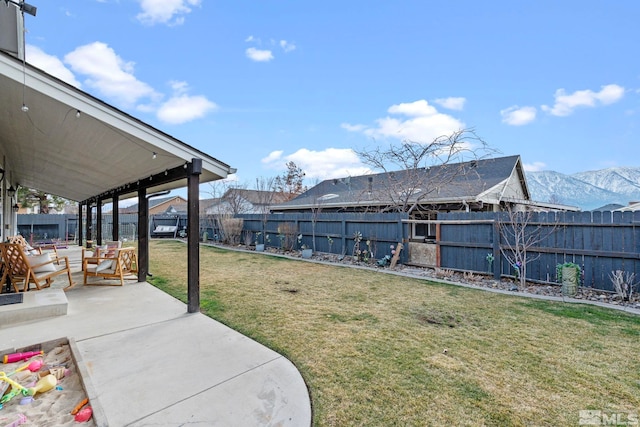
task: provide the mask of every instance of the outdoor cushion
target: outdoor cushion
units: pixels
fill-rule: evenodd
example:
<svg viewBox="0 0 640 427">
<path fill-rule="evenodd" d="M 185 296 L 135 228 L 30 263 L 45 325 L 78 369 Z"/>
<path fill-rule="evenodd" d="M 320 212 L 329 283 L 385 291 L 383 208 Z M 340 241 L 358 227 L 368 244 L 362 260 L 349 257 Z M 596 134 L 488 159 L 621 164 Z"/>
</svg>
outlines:
<svg viewBox="0 0 640 427">
<path fill-rule="evenodd" d="M 113 264 L 113 260 L 104 260 L 100 262 L 95 269 L 95 273 L 111 269 Z"/>
<path fill-rule="evenodd" d="M 34 255 L 27 257 L 28 261 L 31 266 L 36 266 L 40 264 L 47 263 L 37 267 L 33 269 L 34 273 L 55 272 L 56 270 L 55 264 L 50 261 L 52 261 L 49 252 L 41 255 Z"/>
<path fill-rule="evenodd" d="M 24 252 L 28 255 L 39 255 L 40 253 L 40 251 L 39 250 L 32 247 L 31 245 L 27 244 L 24 248 Z"/>
</svg>

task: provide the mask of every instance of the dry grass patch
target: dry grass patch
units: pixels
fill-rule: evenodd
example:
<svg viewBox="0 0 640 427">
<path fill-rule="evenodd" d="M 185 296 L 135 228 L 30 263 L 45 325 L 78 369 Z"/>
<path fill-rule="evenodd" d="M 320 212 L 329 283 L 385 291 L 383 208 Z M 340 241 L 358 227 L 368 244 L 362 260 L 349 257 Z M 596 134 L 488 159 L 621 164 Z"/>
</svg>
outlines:
<svg viewBox="0 0 640 427">
<path fill-rule="evenodd" d="M 205 247 L 201 248 L 201 306 L 204 313 L 286 355 L 298 366 L 311 390 L 315 426 L 464 425 L 577 425 L 581 408 L 637 412 L 640 407 L 639 353 L 640 319 L 617 312 L 588 306 L 573 306 L 536 301 L 339 266 L 328 266 L 255 254 Z M 155 285 L 178 298 L 186 300 L 186 248 L 181 242 L 151 241 L 151 267 Z"/>
</svg>

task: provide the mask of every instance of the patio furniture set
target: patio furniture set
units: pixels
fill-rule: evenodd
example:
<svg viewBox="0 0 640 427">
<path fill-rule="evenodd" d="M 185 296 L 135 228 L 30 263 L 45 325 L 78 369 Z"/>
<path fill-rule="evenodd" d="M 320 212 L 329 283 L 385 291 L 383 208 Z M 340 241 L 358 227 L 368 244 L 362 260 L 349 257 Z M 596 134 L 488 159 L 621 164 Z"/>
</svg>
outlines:
<svg viewBox="0 0 640 427">
<path fill-rule="evenodd" d="M 56 277 L 66 275 L 68 282 L 65 291 L 74 286 L 68 256 L 60 256 L 54 244 L 44 247 L 33 247 L 21 235 L 8 238 L 6 243 L 0 243 L 0 248 L 2 267 L 0 282 L 0 289 L 9 283 L 13 292 L 25 292 L 31 290 L 39 290 L 50 287 Z M 123 286 L 126 276 L 137 274 L 137 266 L 136 249 L 132 247 L 121 248 L 121 242 L 115 241 L 95 248 L 90 254 L 83 248 L 82 255 L 83 285 L 116 285 Z M 88 282 L 89 277 L 97 277 L 102 280 Z"/>
</svg>

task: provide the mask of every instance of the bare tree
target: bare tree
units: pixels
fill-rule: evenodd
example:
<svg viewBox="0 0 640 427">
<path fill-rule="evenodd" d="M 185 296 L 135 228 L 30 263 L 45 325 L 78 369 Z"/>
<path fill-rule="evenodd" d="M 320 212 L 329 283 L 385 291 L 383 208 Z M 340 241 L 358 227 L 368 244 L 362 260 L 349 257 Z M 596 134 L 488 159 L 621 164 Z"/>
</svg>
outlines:
<svg viewBox="0 0 640 427">
<path fill-rule="evenodd" d="M 227 213 L 233 215 L 249 212 L 250 208 L 246 200 L 243 196 L 243 193 L 246 189 L 246 185 L 235 182 L 227 181 L 217 181 L 209 184 L 211 189 L 210 193 L 213 198 L 217 199 L 215 203 L 212 207 L 213 213 L 218 214 Z"/>
<path fill-rule="evenodd" d="M 318 194 L 314 194 L 313 199 L 311 210 L 312 240 L 312 249 L 315 254 L 316 250 L 316 227 L 318 219 L 322 210 L 322 204 L 324 200 L 319 197 L 318 198 Z M 317 181 L 314 185 L 318 185 Z"/>
<path fill-rule="evenodd" d="M 270 213 L 270 207 L 274 202 L 275 192 L 275 178 L 267 178 L 261 177 L 256 179 L 257 200 L 256 200 L 261 217 L 262 227 L 261 234 L 262 232 L 263 243 L 266 244 L 267 232 L 266 227 Z"/>
<path fill-rule="evenodd" d="M 554 204 L 561 204 L 563 203 L 562 200 L 559 195 L 554 193 L 549 198 L 548 202 Z"/>
<path fill-rule="evenodd" d="M 404 141 L 399 145 L 391 145 L 387 148 L 377 147 L 371 150 L 355 151 L 362 162 L 374 170 L 384 172 L 376 178 L 379 182 L 373 182 L 374 176 L 370 177 L 368 187 L 362 197 L 371 200 L 388 200 L 387 210 L 409 212 L 440 190 L 440 188 L 456 179 L 462 174 L 474 172 L 461 163 L 466 160 L 477 160 L 484 157 L 492 151 L 482 139 L 471 129 L 463 129 L 446 136 L 441 136 L 428 143 L 422 143 L 411 141 Z"/>
<path fill-rule="evenodd" d="M 517 210 L 508 204 L 505 209 L 507 217 L 505 221 L 499 221 L 498 226 L 502 242 L 500 250 L 503 255 L 513 269 L 521 287 L 526 286 L 526 280 L 527 264 L 536 260 L 541 256 L 541 252 L 533 252 L 532 249 L 539 246 L 541 242 L 554 232 L 558 226 L 558 222 L 548 223 L 534 222 L 534 212 L 527 210 Z"/>
</svg>

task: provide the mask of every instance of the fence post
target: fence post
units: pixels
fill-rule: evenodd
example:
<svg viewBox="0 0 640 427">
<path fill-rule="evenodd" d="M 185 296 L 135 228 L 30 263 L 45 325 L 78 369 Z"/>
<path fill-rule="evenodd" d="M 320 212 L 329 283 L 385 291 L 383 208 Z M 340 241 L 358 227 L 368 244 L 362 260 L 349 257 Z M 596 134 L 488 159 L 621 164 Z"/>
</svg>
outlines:
<svg viewBox="0 0 640 427">
<path fill-rule="evenodd" d="M 342 249 L 341 253 L 344 254 L 346 254 L 346 221 L 347 220 L 343 219 L 341 221 L 341 231 L 342 237 L 341 241 Z"/>
<path fill-rule="evenodd" d="M 500 232 L 500 225 L 499 220 L 494 220 L 493 233 L 493 258 L 494 256 L 493 270 L 494 280 L 500 280 L 501 276 L 501 262 L 500 239 L 501 239 Z"/>
</svg>

